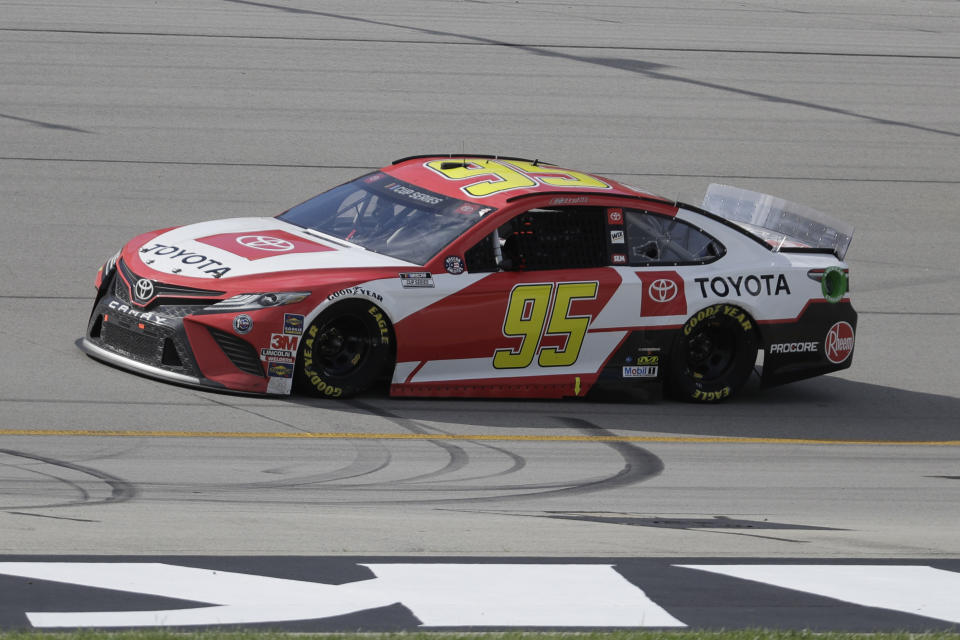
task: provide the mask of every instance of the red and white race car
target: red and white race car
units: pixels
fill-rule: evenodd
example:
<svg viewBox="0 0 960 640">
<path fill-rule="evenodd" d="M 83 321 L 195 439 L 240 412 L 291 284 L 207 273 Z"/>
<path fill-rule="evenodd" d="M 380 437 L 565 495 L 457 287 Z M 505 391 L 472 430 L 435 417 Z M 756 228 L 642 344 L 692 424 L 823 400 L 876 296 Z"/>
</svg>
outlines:
<svg viewBox="0 0 960 640">
<path fill-rule="evenodd" d="M 599 176 L 529 160 L 480 156 L 424 156 L 407 158 L 329 190 L 275 217 L 218 220 L 146 233 L 133 239 L 98 271 L 96 299 L 82 347 L 90 356 L 136 372 L 177 383 L 250 393 L 287 394 L 295 388 L 330 397 L 348 397 L 385 381 L 395 396 L 576 397 L 603 386 L 662 385 L 676 398 L 709 402 L 731 397 L 760 365 L 764 384 L 783 383 L 843 369 L 851 365 L 856 322 L 848 291 L 848 270 L 843 260 L 853 229 L 812 210 L 770 196 L 712 184 L 701 208 L 668 200 Z"/>
</svg>

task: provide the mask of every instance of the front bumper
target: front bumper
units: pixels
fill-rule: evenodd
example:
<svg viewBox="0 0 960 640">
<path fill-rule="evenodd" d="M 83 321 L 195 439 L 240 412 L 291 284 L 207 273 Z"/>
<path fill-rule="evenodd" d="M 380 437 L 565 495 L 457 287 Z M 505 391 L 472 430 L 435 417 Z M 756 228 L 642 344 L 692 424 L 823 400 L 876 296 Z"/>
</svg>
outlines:
<svg viewBox="0 0 960 640">
<path fill-rule="evenodd" d="M 167 292 L 159 283 L 160 294 L 146 305 L 134 303 L 133 285 L 139 278 L 121 261 L 100 287 L 80 348 L 93 358 L 136 373 L 178 384 L 214 390 L 259 394 L 287 394 L 290 389 L 278 389 L 276 384 L 271 385 L 257 350 L 243 338 L 209 325 L 219 314 L 204 313 L 204 309 L 221 298 L 203 296 L 222 292 L 200 290 L 190 291 L 180 287 Z"/>
</svg>

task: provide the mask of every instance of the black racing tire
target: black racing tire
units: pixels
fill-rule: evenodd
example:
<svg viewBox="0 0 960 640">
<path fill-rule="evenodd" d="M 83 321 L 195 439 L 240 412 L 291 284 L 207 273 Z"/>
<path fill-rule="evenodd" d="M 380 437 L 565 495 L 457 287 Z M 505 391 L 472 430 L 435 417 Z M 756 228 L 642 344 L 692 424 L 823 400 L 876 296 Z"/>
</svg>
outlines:
<svg viewBox="0 0 960 640">
<path fill-rule="evenodd" d="M 349 300 L 337 304 L 323 311 L 310 325 L 304 333 L 295 370 L 295 382 L 297 389 L 318 396 L 332 398 L 351 397 L 369 389 L 382 377 L 392 359 L 393 331 L 386 314 L 375 304 L 359 300 Z"/>
<path fill-rule="evenodd" d="M 667 372 L 667 392 L 673 397 L 680 400 L 694 402 L 717 402 L 735 395 L 749 379 L 756 362 L 759 341 L 753 319 L 739 307 L 721 303 L 702 309 L 690 317 L 678 333 L 673 346 Z"/>
</svg>

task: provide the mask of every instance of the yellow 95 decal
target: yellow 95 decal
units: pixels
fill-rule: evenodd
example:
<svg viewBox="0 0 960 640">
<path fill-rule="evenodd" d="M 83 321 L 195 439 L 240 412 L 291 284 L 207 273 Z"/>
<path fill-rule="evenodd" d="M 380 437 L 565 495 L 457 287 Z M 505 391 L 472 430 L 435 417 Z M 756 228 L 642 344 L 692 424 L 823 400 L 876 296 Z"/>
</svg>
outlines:
<svg viewBox="0 0 960 640">
<path fill-rule="evenodd" d="M 517 348 L 503 348 L 494 350 L 493 366 L 498 369 L 524 368 L 533 364 L 535 358 L 540 367 L 570 366 L 577 361 L 592 315 L 571 315 L 571 307 L 574 301 L 596 299 L 599 284 L 595 282 L 577 282 L 530 284 L 517 285 L 512 289 L 503 324 L 503 336 L 510 338 L 522 338 Z M 559 336 L 563 342 L 562 346 L 544 345 L 545 337 Z"/>
<path fill-rule="evenodd" d="M 460 188 L 465 194 L 476 198 L 480 198 L 515 189 L 536 187 L 541 184 L 552 187 L 567 187 L 601 189 L 611 189 L 611 185 L 591 175 L 576 171 L 519 160 L 509 160 L 465 159 L 455 164 L 448 160 L 438 160 L 427 162 L 426 166 L 448 180 L 465 182 Z"/>
</svg>

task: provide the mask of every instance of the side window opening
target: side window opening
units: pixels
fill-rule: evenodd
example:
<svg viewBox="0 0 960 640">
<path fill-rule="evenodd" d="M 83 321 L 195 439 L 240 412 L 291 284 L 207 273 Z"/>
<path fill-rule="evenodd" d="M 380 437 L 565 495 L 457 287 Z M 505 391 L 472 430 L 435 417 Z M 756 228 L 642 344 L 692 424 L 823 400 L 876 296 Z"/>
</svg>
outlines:
<svg viewBox="0 0 960 640">
<path fill-rule="evenodd" d="M 468 250 L 465 256 L 468 272 L 525 270 L 541 270 L 600 267 L 608 264 L 604 210 L 593 207 L 568 207 L 570 208 L 533 209 L 516 216 Z"/>
<path fill-rule="evenodd" d="M 629 249 L 629 264 L 633 266 L 660 265 L 695 264 L 709 263 L 723 256 L 726 250 L 718 241 L 701 230 L 686 222 L 673 217 L 654 214 L 649 212 L 632 210 L 625 212 L 627 242 Z"/>
</svg>

